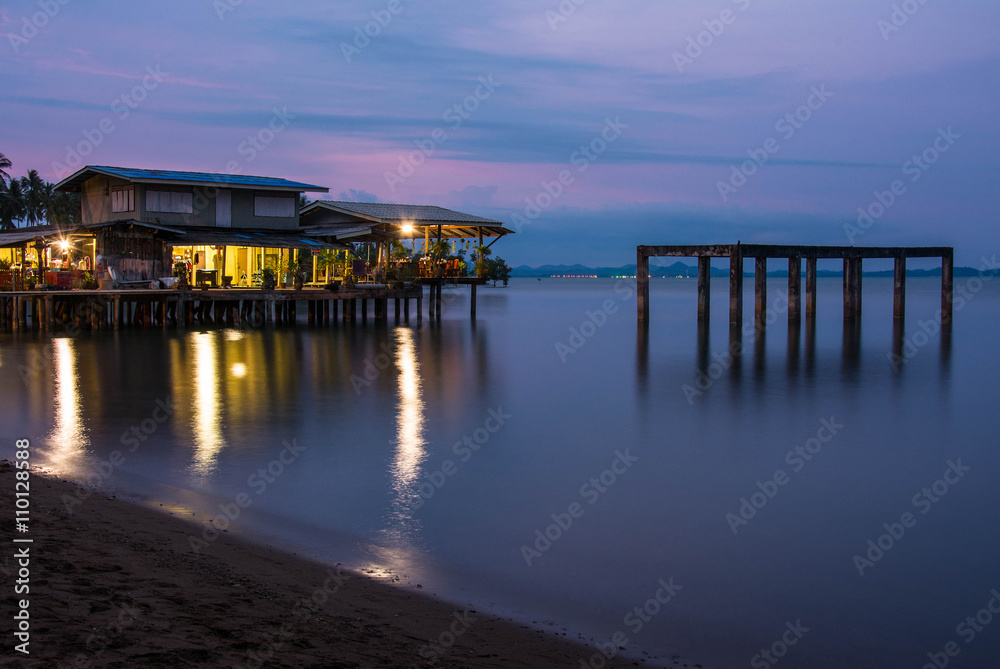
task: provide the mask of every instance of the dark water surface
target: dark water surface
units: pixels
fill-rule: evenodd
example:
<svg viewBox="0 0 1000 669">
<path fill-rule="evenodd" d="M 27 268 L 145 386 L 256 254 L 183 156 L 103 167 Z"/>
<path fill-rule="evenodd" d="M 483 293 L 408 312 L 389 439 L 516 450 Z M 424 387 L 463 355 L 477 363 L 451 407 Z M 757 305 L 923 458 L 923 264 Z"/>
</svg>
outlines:
<svg viewBox="0 0 1000 669">
<path fill-rule="evenodd" d="M 633 282 L 608 280 L 514 280 L 508 289 L 481 289 L 478 322 L 470 325 L 466 292 L 455 292 L 440 324 L 256 331 L 125 332 L 49 337 L 3 335 L 0 341 L 3 454 L 10 458 L 14 439 L 29 437 L 44 463 L 68 475 L 84 476 L 118 449 L 124 459 L 106 482 L 157 505 L 213 516 L 240 496 L 251 502 L 228 529 L 385 575 L 391 572 L 443 596 L 475 601 L 604 641 L 621 631 L 628 647 L 711 667 L 773 666 L 757 653 L 773 646 L 786 667 L 921 667 L 954 641 L 952 667 L 999 667 L 1000 615 L 986 609 L 1000 585 L 1000 475 L 997 334 L 1000 329 L 1000 281 L 971 286 L 961 277 L 955 285 L 968 293 L 949 335 L 932 324 L 940 299 L 938 280 L 910 279 L 906 331 L 893 333 L 891 279 L 866 279 L 862 327 L 843 327 L 839 279 L 821 279 L 817 327 L 789 333 L 778 281 L 769 282 L 775 321 L 763 338 L 730 335 L 727 284 L 716 280 L 711 328 L 695 323 L 695 281 L 654 280 L 651 327 L 637 332 Z M 752 290 L 747 290 L 747 321 L 752 318 Z M 891 364 L 894 347 L 907 362 Z"/>
</svg>

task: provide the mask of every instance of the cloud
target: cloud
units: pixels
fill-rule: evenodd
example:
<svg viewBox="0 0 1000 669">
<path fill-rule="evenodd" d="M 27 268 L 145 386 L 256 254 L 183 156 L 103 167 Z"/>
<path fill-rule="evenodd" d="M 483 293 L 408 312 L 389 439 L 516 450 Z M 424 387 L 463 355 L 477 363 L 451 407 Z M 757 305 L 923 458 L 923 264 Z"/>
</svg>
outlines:
<svg viewBox="0 0 1000 669">
<path fill-rule="evenodd" d="M 342 192 L 338 195 L 338 201 L 351 202 L 376 203 L 380 201 L 377 196 L 363 190 L 352 189 Z"/>
<path fill-rule="evenodd" d="M 488 207 L 492 205 L 492 201 L 498 190 L 497 186 L 477 186 L 471 185 L 459 190 L 450 191 L 449 198 L 453 206 L 462 207 Z"/>
</svg>

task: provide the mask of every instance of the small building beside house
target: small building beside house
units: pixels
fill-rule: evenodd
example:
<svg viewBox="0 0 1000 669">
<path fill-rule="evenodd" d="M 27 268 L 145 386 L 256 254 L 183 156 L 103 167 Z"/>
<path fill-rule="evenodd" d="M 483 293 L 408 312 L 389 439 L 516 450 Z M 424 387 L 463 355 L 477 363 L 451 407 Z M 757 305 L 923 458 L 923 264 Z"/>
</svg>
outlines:
<svg viewBox="0 0 1000 669">
<path fill-rule="evenodd" d="M 412 260 L 413 267 L 404 278 L 419 276 L 457 276 L 458 267 L 446 261 L 432 259 L 435 243 L 448 245 L 450 255 L 460 251 L 469 251 L 471 262 L 482 259 L 480 252 L 490 248 L 498 239 L 514 231 L 505 228 L 501 222 L 435 206 L 380 203 L 370 203 L 318 200 L 308 204 L 301 212 L 302 231 L 308 237 L 322 239 L 332 243 L 362 242 L 375 244 L 378 250 L 374 265 L 386 274 L 391 260 L 391 248 L 393 241 L 412 251 L 412 258 L 423 257 L 422 261 Z M 436 264 L 445 265 L 439 269 Z"/>
</svg>

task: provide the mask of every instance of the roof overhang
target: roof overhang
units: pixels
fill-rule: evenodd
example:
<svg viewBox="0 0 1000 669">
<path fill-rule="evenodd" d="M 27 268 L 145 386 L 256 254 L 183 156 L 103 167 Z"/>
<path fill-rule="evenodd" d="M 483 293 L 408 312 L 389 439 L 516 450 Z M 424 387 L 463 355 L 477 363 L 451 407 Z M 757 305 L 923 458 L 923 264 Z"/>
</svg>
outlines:
<svg viewBox="0 0 1000 669">
<path fill-rule="evenodd" d="M 76 192 L 89 179 L 102 175 L 124 180 L 131 183 L 184 186 L 198 186 L 216 188 L 262 190 L 291 193 L 314 192 L 329 192 L 328 188 L 276 178 L 189 172 L 146 170 L 97 166 L 86 166 L 56 184 L 55 191 Z"/>
<path fill-rule="evenodd" d="M 426 232 L 435 238 L 439 236 L 446 239 L 475 239 L 479 237 L 498 237 L 515 233 L 498 221 L 469 216 L 469 220 L 441 220 L 430 218 L 385 218 L 354 210 L 330 201 L 318 200 L 308 204 L 299 214 L 303 232 L 310 236 L 367 241 L 390 239 L 404 240 L 424 237 Z M 316 212 L 324 210 L 345 216 L 352 220 L 338 223 L 324 223 L 308 226 L 308 219 Z M 409 227 L 410 231 L 404 231 L 404 227 Z"/>
</svg>

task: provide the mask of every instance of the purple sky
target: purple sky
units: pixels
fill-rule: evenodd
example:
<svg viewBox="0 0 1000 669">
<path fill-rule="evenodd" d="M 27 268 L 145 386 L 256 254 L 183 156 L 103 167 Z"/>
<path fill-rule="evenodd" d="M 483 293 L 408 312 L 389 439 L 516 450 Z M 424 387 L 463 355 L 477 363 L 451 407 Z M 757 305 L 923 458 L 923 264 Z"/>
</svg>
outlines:
<svg viewBox="0 0 1000 669">
<path fill-rule="evenodd" d="M 501 220 L 521 232 L 493 247 L 512 264 L 573 263 L 618 265 L 633 261 L 635 244 L 759 242 L 876 245 L 953 244 L 959 265 L 978 265 L 980 255 L 1000 252 L 997 120 L 1000 116 L 1000 4 L 992 0 L 908 0 L 893 21 L 894 3 L 887 0 L 671 0 L 458 1 L 286 2 L 183 0 L 168 3 L 60 0 L 8 2 L 0 11 L 3 39 L 2 152 L 12 159 L 16 176 L 33 167 L 52 182 L 66 176 L 68 147 L 100 139 L 83 163 L 278 176 L 328 186 L 333 198 L 441 205 Z M 845 228 L 898 179 L 899 196 L 867 230 Z M 771 149 L 766 162 L 742 183 L 731 180 L 734 167 Z M 934 165 L 905 166 L 951 128 Z M 698 38 L 706 45 L 678 60 Z M 528 198 L 541 206 L 526 217 Z M 375 37 L 354 41 L 367 28 Z"/>
</svg>

